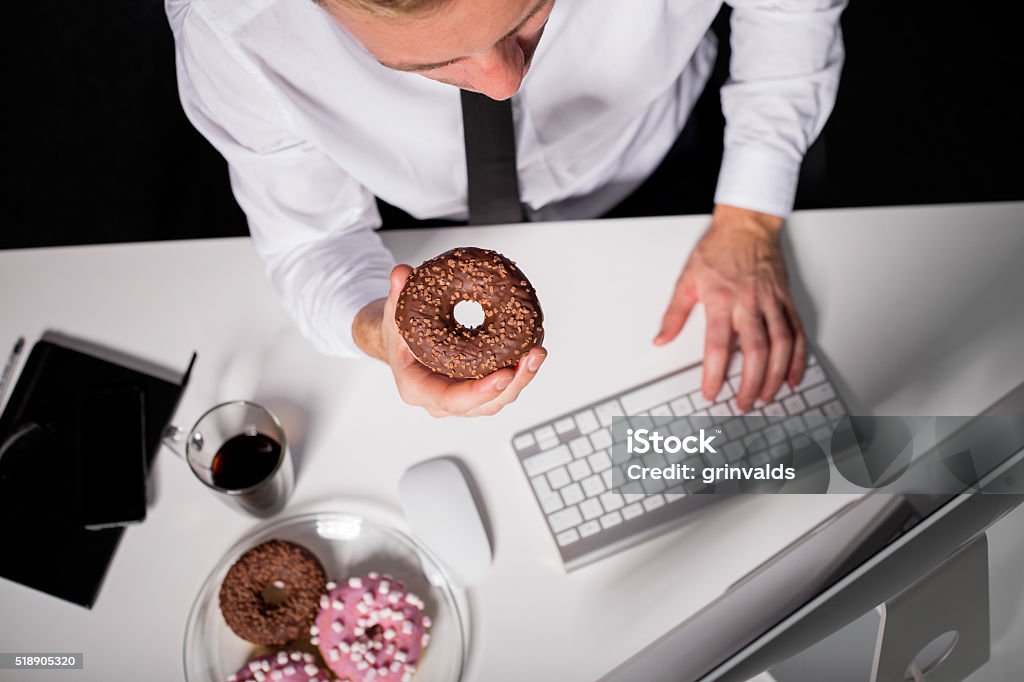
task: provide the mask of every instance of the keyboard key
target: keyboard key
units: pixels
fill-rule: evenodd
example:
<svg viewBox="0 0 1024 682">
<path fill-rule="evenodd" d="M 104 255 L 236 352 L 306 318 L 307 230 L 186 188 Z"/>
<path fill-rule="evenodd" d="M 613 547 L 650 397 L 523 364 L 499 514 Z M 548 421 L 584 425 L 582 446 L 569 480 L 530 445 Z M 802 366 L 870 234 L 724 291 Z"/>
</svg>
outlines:
<svg viewBox="0 0 1024 682">
<path fill-rule="evenodd" d="M 642 483 L 643 488 L 646 493 L 653 494 L 662 492 L 668 485 L 661 479 L 645 479 Z"/>
<path fill-rule="evenodd" d="M 809 406 L 817 406 L 833 400 L 836 396 L 835 392 L 830 384 L 825 383 L 814 387 L 802 393 L 804 398 Z"/>
<path fill-rule="evenodd" d="M 667 404 L 659 404 L 659 406 L 650 409 L 650 418 L 654 420 L 654 427 L 665 426 L 670 423 L 676 418 L 672 413 Z"/>
<path fill-rule="evenodd" d="M 805 371 L 801 383 L 796 390 L 800 392 L 804 391 L 808 388 L 825 381 L 826 379 L 823 369 L 820 366 L 817 365 L 813 366 L 808 366 Z"/>
<path fill-rule="evenodd" d="M 780 460 L 790 455 L 792 451 L 789 443 L 781 443 L 771 447 L 768 451 L 769 458 L 773 460 Z"/>
<path fill-rule="evenodd" d="M 545 472 L 558 466 L 566 465 L 573 459 L 567 446 L 561 445 L 551 450 L 536 454 L 521 461 L 528 476 L 532 477 Z"/>
<path fill-rule="evenodd" d="M 702 410 L 706 410 L 712 403 L 704 398 L 702 392 L 699 390 L 689 394 L 689 399 L 693 405 L 696 413 Z"/>
<path fill-rule="evenodd" d="M 559 490 L 566 505 L 572 505 L 577 504 L 582 501 L 585 497 L 581 487 L 578 483 L 573 483 Z"/>
<path fill-rule="evenodd" d="M 611 467 L 612 463 L 607 451 L 601 450 L 589 456 L 587 461 L 594 472 L 601 472 Z"/>
<path fill-rule="evenodd" d="M 600 519 L 601 526 L 606 529 L 619 524 L 623 522 L 623 518 L 619 512 L 615 511 L 602 516 Z"/>
<path fill-rule="evenodd" d="M 563 487 L 571 482 L 571 480 L 567 470 L 565 467 L 559 467 L 549 471 L 547 474 L 547 480 L 551 488 L 556 490 Z"/>
<path fill-rule="evenodd" d="M 723 428 L 728 439 L 737 439 L 746 434 L 748 429 L 744 426 L 744 420 L 741 418 L 736 418 L 724 423 Z"/>
<path fill-rule="evenodd" d="M 604 509 L 609 512 L 617 510 L 623 507 L 625 503 L 621 495 L 613 492 L 608 492 L 601 495 L 599 499 Z"/>
<path fill-rule="evenodd" d="M 807 410 L 807 406 L 802 397 L 798 394 L 793 394 L 782 401 L 787 412 L 792 415 L 797 415 Z"/>
<path fill-rule="evenodd" d="M 613 485 L 614 478 L 612 469 L 606 469 L 600 473 L 603 484 L 604 483 L 606 488 L 611 489 Z"/>
<path fill-rule="evenodd" d="M 669 406 L 673 413 L 677 416 L 686 416 L 693 413 L 694 409 L 692 403 L 687 396 L 684 396 L 672 401 Z"/>
<path fill-rule="evenodd" d="M 769 445 L 774 445 L 787 439 L 786 432 L 780 424 L 772 424 L 761 432 Z"/>
<path fill-rule="evenodd" d="M 691 433 L 695 434 L 701 429 L 710 429 L 715 425 L 715 421 L 706 411 L 702 410 L 687 418 L 691 425 Z"/>
<path fill-rule="evenodd" d="M 675 464 L 680 462 L 688 456 L 686 452 L 681 449 L 676 452 L 667 452 L 664 456 L 668 464 Z M 716 440 L 715 446 L 716 448 L 718 444 Z"/>
<path fill-rule="evenodd" d="M 623 507 L 622 512 L 624 519 L 629 520 L 640 516 L 644 511 L 640 503 L 634 503 Z"/>
<path fill-rule="evenodd" d="M 719 448 L 716 452 L 713 453 L 709 451 L 704 453 L 703 457 L 706 461 L 707 465 L 713 467 L 726 465 L 726 460 L 723 449 Z M 699 459 L 695 459 L 696 464 L 693 464 L 698 475 L 703 466 Z"/>
<path fill-rule="evenodd" d="M 783 418 L 788 416 L 782 405 L 778 403 L 770 403 L 762 407 L 761 411 L 765 416 L 775 418 Z"/>
<path fill-rule="evenodd" d="M 750 465 L 755 466 L 761 466 L 769 461 L 769 456 L 768 451 L 762 450 L 761 451 L 751 454 L 747 460 Z"/>
<path fill-rule="evenodd" d="M 657 405 L 663 404 L 698 389 L 701 384 L 701 367 L 697 366 L 672 375 L 622 395 L 619 400 L 628 414 L 637 414 Z"/>
<path fill-rule="evenodd" d="M 582 537 L 587 537 L 595 534 L 601 530 L 600 524 L 595 519 L 581 525 L 578 529 Z"/>
<path fill-rule="evenodd" d="M 546 425 L 535 430 L 533 434 L 538 442 L 555 438 L 558 438 L 552 425 Z"/>
<path fill-rule="evenodd" d="M 544 475 L 540 475 L 531 479 L 531 483 L 536 494 L 539 496 L 551 493 L 552 489 L 547 479 Z"/>
<path fill-rule="evenodd" d="M 844 416 L 846 412 L 845 408 L 839 400 L 836 400 L 827 404 L 826 404 L 823 409 L 826 416 L 835 418 Z"/>
<path fill-rule="evenodd" d="M 674 486 L 664 493 L 666 499 L 666 503 L 669 504 L 673 503 L 687 496 L 687 494 L 681 486 Z"/>
<path fill-rule="evenodd" d="M 726 403 L 718 403 L 711 406 L 708 411 L 712 417 L 719 418 L 716 423 L 722 420 L 720 419 L 731 417 L 734 415 Z"/>
<path fill-rule="evenodd" d="M 741 443 L 736 441 L 731 441 L 724 446 L 722 450 L 724 457 L 730 462 L 734 462 L 743 457 L 747 451 Z M 757 438 L 761 438 L 758 434 Z"/>
<path fill-rule="evenodd" d="M 643 493 L 630 492 L 628 493 L 623 493 L 622 496 L 624 501 L 628 504 L 639 502 L 647 496 Z"/>
<path fill-rule="evenodd" d="M 612 447 L 613 441 L 610 430 L 606 428 L 603 428 L 594 432 L 590 436 L 591 442 L 595 450 L 602 450 Z"/>
<path fill-rule="evenodd" d="M 542 496 L 538 496 L 539 501 L 545 514 L 550 514 L 559 510 L 565 506 L 560 495 L 556 492 L 552 492 Z"/>
<path fill-rule="evenodd" d="M 549 524 L 555 533 L 559 533 L 578 525 L 584 521 L 579 509 L 575 505 L 549 515 L 548 518 Z"/>
<path fill-rule="evenodd" d="M 780 386 L 775 395 L 774 400 L 779 401 L 783 400 L 792 394 L 793 392 L 788 383 L 784 381 Z"/>
<path fill-rule="evenodd" d="M 681 438 L 688 436 L 693 434 L 695 430 L 692 425 L 689 419 L 685 418 L 681 418 L 673 422 L 669 427 L 669 431 L 673 434 Z"/>
<path fill-rule="evenodd" d="M 597 499 L 585 499 L 579 506 L 579 508 L 586 520 L 592 520 L 604 514 L 604 511 L 600 503 Z"/>
<path fill-rule="evenodd" d="M 817 441 L 827 444 L 831 442 L 832 431 L 827 424 L 816 429 L 812 433 L 813 438 Z"/>
<path fill-rule="evenodd" d="M 575 422 L 572 417 L 566 417 L 555 422 L 554 427 L 557 434 L 564 434 L 576 429 Z"/>
<path fill-rule="evenodd" d="M 645 414 L 630 416 L 629 421 L 630 425 L 635 429 L 650 429 L 654 427 L 654 421 L 649 415 Z"/>
<path fill-rule="evenodd" d="M 607 427 L 612 425 L 612 416 L 624 416 L 623 410 L 617 401 L 612 400 L 594 408 L 597 417 L 601 425 Z"/>
<path fill-rule="evenodd" d="M 752 452 L 767 448 L 768 444 L 765 440 L 762 432 L 752 432 L 743 438 L 742 443 L 747 452 Z"/>
<path fill-rule="evenodd" d="M 659 494 L 652 495 L 643 500 L 643 507 L 648 511 L 652 511 L 664 505 L 665 501 L 664 497 Z"/>
<path fill-rule="evenodd" d="M 821 409 L 819 408 L 814 408 L 804 413 L 802 416 L 808 428 L 812 430 L 826 423 L 826 418 Z"/>
<path fill-rule="evenodd" d="M 576 529 L 570 527 L 570 529 L 558 534 L 556 537 L 556 541 L 559 546 L 563 547 L 578 541 L 580 538 L 579 534 Z"/>
<path fill-rule="evenodd" d="M 591 454 L 594 450 L 591 444 L 590 439 L 586 436 L 581 436 L 569 443 L 570 450 L 575 458 L 580 458 Z"/>
<path fill-rule="evenodd" d="M 575 460 L 568 465 L 568 472 L 574 481 L 579 481 L 592 473 L 589 466 L 585 460 Z"/>
<path fill-rule="evenodd" d="M 768 420 L 762 414 L 760 410 L 753 410 L 743 415 L 743 421 L 749 432 L 759 431 L 765 428 L 768 424 Z"/>
<path fill-rule="evenodd" d="M 594 475 L 585 479 L 581 482 L 583 490 L 587 497 L 596 497 L 605 491 L 606 489 L 599 475 Z"/>
<path fill-rule="evenodd" d="M 523 451 L 535 445 L 536 441 L 532 433 L 527 433 L 516 437 L 513 441 L 513 447 L 518 451 Z"/>
<path fill-rule="evenodd" d="M 577 428 L 581 434 L 589 434 L 600 428 L 600 425 L 595 415 L 592 410 L 586 410 L 576 414 L 575 417 Z"/>
<path fill-rule="evenodd" d="M 794 436 L 802 434 L 806 432 L 803 420 L 798 416 L 794 416 L 787 419 L 783 422 L 783 427 L 790 436 Z"/>
</svg>

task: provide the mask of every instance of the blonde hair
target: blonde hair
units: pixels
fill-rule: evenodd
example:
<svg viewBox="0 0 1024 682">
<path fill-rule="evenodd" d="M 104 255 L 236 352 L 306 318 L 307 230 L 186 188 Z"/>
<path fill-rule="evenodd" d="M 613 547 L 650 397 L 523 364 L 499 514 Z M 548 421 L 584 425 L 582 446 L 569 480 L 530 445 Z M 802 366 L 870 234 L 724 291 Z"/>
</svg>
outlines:
<svg viewBox="0 0 1024 682">
<path fill-rule="evenodd" d="M 448 0 L 313 0 L 324 8 L 329 10 L 332 6 L 345 5 L 360 9 L 377 16 L 393 18 L 416 16 L 425 14 L 437 9 L 447 3 Z"/>
</svg>

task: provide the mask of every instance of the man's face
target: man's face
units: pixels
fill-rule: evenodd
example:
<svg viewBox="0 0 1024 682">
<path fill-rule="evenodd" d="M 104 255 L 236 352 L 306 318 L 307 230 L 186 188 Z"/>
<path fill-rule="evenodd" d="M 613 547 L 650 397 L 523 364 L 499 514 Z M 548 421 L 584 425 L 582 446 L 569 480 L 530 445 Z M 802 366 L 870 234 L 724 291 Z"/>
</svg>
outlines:
<svg viewBox="0 0 1024 682">
<path fill-rule="evenodd" d="M 555 0 L 450 0 L 439 8 L 418 16 L 398 18 L 380 17 L 342 3 L 335 3 L 331 10 L 332 16 L 376 59 L 388 68 L 420 74 L 427 78 L 484 94 L 496 100 L 506 100 L 517 92 L 529 68 Z"/>
</svg>

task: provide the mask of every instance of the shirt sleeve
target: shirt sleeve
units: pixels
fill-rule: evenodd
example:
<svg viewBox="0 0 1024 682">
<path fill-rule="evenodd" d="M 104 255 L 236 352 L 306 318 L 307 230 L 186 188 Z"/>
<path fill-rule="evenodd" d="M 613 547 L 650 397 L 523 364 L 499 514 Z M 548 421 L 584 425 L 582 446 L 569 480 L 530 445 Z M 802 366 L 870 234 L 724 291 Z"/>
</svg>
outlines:
<svg viewBox="0 0 1024 682">
<path fill-rule="evenodd" d="M 844 52 L 839 19 L 847 0 L 732 0 L 730 77 L 720 92 L 726 124 L 723 158 L 715 198 L 716 202 L 786 217 L 792 210 L 803 155 L 824 126 L 835 102 Z"/>
<path fill-rule="evenodd" d="M 233 194 L 246 215 L 255 248 L 265 262 L 270 281 L 302 333 L 321 352 L 349 357 L 361 354 L 352 337 L 351 325 L 358 311 L 369 302 L 387 295 L 389 272 L 395 261 L 374 230 L 381 223 L 373 195 L 322 151 L 296 134 L 287 110 L 261 71 L 217 29 L 216 18 L 203 16 L 199 6 L 182 0 L 168 0 L 166 9 L 175 39 L 177 75 L 181 102 L 189 120 L 227 160 Z"/>
</svg>

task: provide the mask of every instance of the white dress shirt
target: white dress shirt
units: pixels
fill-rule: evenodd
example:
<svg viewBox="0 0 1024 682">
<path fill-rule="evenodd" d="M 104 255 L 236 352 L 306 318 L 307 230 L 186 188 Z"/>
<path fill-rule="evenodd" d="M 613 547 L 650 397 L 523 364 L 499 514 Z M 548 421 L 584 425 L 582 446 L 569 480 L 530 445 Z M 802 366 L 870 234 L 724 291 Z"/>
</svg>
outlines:
<svg viewBox="0 0 1024 682">
<path fill-rule="evenodd" d="M 418 218 L 466 218 L 467 185 L 459 92 L 456 88 L 380 65 L 312 0 L 165 0 L 175 40 L 179 89 L 187 117 L 228 161 L 233 192 L 247 217 L 254 244 L 266 263 L 270 279 L 303 333 L 324 353 L 356 354 L 350 324 L 363 305 L 386 295 L 393 260 L 374 230 L 381 225 L 374 194 Z M 521 198 L 532 220 L 592 218 L 615 206 L 652 172 L 678 135 L 709 76 L 718 46 L 709 28 L 722 0 L 557 0 L 530 70 L 513 102 Z M 792 209 L 801 158 L 822 127 L 834 103 L 843 55 L 838 19 L 846 0 L 733 0 L 730 78 L 721 93 L 726 122 L 725 150 L 714 201 L 784 216 Z"/>
</svg>

